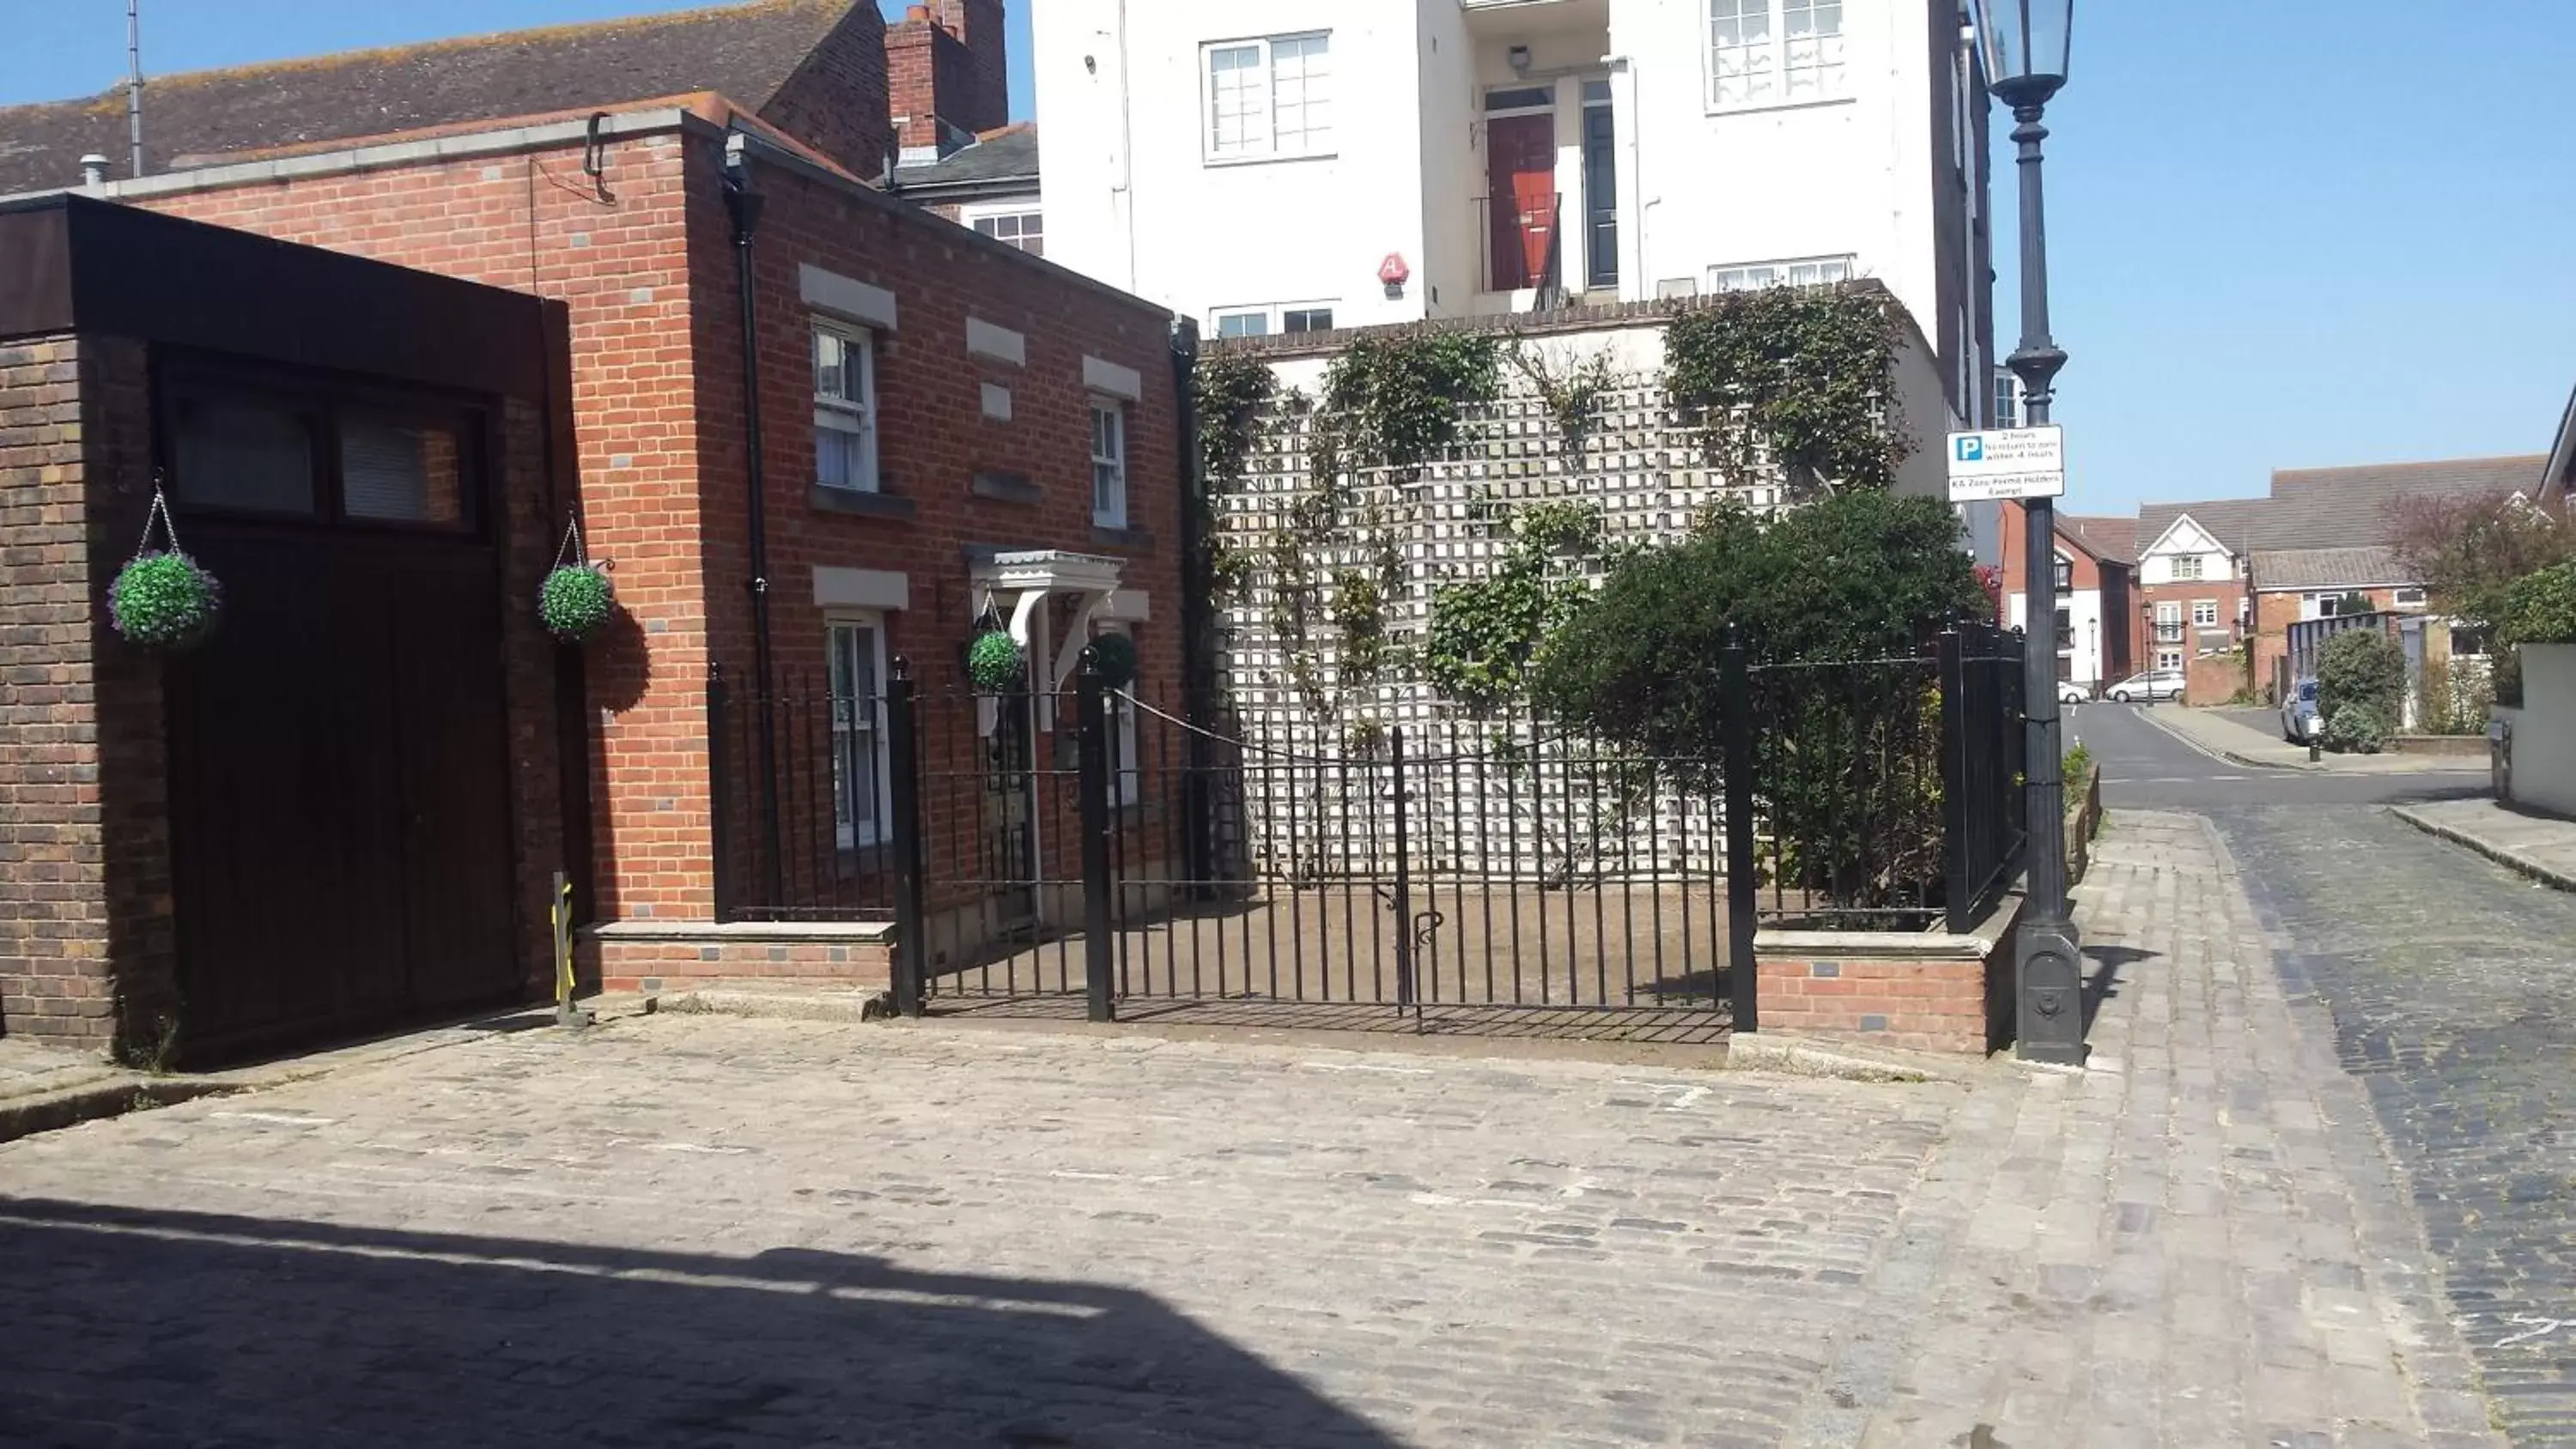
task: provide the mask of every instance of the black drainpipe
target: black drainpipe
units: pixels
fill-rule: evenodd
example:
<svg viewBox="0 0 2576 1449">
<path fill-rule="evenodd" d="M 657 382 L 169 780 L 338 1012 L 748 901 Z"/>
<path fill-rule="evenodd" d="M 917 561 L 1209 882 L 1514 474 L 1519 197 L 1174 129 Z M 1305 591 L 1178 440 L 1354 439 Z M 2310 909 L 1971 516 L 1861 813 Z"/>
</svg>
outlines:
<svg viewBox="0 0 2576 1449">
<path fill-rule="evenodd" d="M 728 137 L 724 161 L 725 201 L 732 220 L 740 302 L 748 491 L 749 560 L 755 671 L 754 681 L 762 775 L 761 804 L 768 906 L 784 905 L 784 882 L 779 811 L 771 627 L 769 612 L 757 314 L 754 278 L 754 239 L 764 202 L 750 187 L 746 162 L 747 136 L 737 131 Z"/>
</svg>

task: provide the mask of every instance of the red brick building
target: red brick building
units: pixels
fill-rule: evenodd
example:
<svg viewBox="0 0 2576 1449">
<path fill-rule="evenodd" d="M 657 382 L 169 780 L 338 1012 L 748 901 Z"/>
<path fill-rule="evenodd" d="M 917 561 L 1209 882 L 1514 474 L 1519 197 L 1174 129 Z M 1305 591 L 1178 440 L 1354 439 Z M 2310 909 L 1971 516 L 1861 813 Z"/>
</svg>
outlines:
<svg viewBox="0 0 2576 1449">
<path fill-rule="evenodd" d="M 2139 669 L 2135 595 L 2135 531 L 2130 519 L 2057 514 L 2058 677 L 2093 694 Z M 2027 514 L 2021 505 L 2009 502 L 2002 507 L 2002 622 L 2008 627 L 2027 627 Z"/>
<path fill-rule="evenodd" d="M 683 975 L 803 972 L 882 981 L 888 909 L 882 884 L 883 720 L 829 712 L 833 696 L 872 698 L 900 655 L 928 695 L 962 687 L 961 646 L 986 614 L 1012 622 L 1045 685 L 1060 679 L 1085 637 L 1114 627 L 1137 639 L 1140 693 L 1173 690 L 1180 670 L 1182 491 L 1175 353 L 1165 312 L 882 194 L 865 181 L 887 154 L 885 45 L 873 7 L 804 1 L 309 62 L 277 83 L 385 98 L 379 112 L 424 128 L 373 137 L 314 136 L 241 100 L 258 79 L 240 72 L 157 82 L 154 95 L 225 91 L 233 146 L 207 164 L 88 188 L 127 204 L 503 288 L 562 305 L 569 426 L 561 446 L 590 554 L 611 562 L 625 619 L 578 659 L 589 804 L 563 863 L 586 882 L 596 972 L 612 984 Z M 994 875 L 1064 879 L 1070 833 L 1030 828 L 1010 873 L 970 865 L 990 844 L 981 821 L 930 820 L 957 943 L 971 951 Z M 413 91 L 423 70 L 484 94 L 546 94 L 571 103 L 539 114 L 459 113 L 471 100 Z M 604 49 L 676 98 L 586 96 Z M 1027 817 L 1043 822 L 1071 786 L 1030 759 Z M 1042 702 L 1024 725 L 1033 757 L 1070 722 Z M 774 868 L 764 842 L 775 832 L 789 854 L 813 846 L 806 875 Z M 740 105 L 700 79 L 728 69 L 761 101 Z M 987 740 L 996 727 L 970 710 L 941 724 Z M 925 810 L 982 808 L 965 788 Z M 715 675 L 726 678 L 724 718 L 710 718 Z M 970 36 L 990 9 L 973 0 L 961 9 Z M 775 698 L 758 708 L 763 654 Z"/>
</svg>

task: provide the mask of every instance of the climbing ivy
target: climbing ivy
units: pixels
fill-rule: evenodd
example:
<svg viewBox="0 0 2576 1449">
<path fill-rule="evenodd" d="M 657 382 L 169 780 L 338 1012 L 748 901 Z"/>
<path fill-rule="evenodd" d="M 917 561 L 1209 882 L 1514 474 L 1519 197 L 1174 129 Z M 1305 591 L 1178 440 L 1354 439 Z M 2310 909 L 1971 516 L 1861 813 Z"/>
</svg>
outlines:
<svg viewBox="0 0 2576 1449">
<path fill-rule="evenodd" d="M 1675 309 L 1667 323 L 1665 389 L 1670 402 L 1693 420 L 1709 463 L 1747 473 L 1767 458 L 1787 473 L 1793 498 L 1825 486 L 1888 488 L 1908 451 L 1893 385 L 1893 364 L 1903 331 L 1893 300 L 1877 289 L 1777 287 L 1736 293 Z"/>
<path fill-rule="evenodd" d="M 1261 412 L 1277 390 L 1272 369 L 1255 354 L 1221 350 L 1202 353 L 1194 367 L 1193 382 L 1204 471 L 1212 486 L 1231 486 L 1240 481 L 1254 442 Z"/>
<path fill-rule="evenodd" d="M 1498 361 L 1501 346 L 1494 336 L 1422 330 L 1381 337 L 1359 337 L 1329 365 L 1323 380 L 1310 440 L 1312 471 L 1318 480 L 1338 478 L 1348 469 L 1384 466 L 1410 472 L 1454 443 L 1464 409 L 1492 401 L 1499 393 Z"/>
<path fill-rule="evenodd" d="M 1610 354 L 1605 351 L 1558 361 L 1525 344 L 1516 344 L 1502 354 L 1544 402 L 1567 452 L 1579 455 L 1598 422 L 1601 399 L 1621 383 Z"/>
<path fill-rule="evenodd" d="M 1497 515 L 1488 509 L 1488 526 L 1509 543 L 1486 577 L 1445 586 L 1435 593 L 1423 658 L 1424 676 L 1442 696 L 1477 714 L 1489 714 L 1525 694 L 1527 667 L 1545 639 L 1572 618 L 1591 594 L 1582 566 L 1604 552 L 1604 517 L 1595 505 L 1560 501 L 1534 505 L 1515 514 Z"/>
</svg>

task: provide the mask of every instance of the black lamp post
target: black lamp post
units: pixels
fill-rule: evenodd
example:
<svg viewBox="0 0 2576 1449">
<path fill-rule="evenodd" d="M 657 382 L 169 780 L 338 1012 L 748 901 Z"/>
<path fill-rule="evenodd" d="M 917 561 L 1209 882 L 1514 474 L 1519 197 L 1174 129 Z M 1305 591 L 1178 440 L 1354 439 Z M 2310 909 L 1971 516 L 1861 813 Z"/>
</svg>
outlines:
<svg viewBox="0 0 2576 1449">
<path fill-rule="evenodd" d="M 2027 499 L 2027 573 L 2031 597 L 2026 665 L 2028 898 L 2017 938 L 2018 1053 L 2024 1060 L 2079 1066 L 2084 1057 L 2079 944 L 2066 899 L 2061 739 L 2055 662 L 2057 650 L 2054 499 Z M 2006 365 L 2024 385 L 2027 427 L 2050 423 L 2054 378 L 2067 359 L 2050 336 L 2042 181 L 2043 108 L 2066 82 L 2073 0 L 1975 0 L 1981 54 L 1989 93 L 2012 109 L 2018 153 L 2022 336 Z"/>
</svg>

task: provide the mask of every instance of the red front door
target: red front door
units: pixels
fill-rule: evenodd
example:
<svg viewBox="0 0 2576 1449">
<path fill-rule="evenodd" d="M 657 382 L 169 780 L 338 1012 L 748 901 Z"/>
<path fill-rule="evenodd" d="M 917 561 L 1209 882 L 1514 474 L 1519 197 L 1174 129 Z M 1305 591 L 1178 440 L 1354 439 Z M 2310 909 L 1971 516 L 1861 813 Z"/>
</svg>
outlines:
<svg viewBox="0 0 2576 1449">
<path fill-rule="evenodd" d="M 1497 117 L 1488 122 L 1489 200 L 1491 291 L 1509 291 L 1536 285 L 1545 272 L 1557 222 L 1557 199 L 1554 187 L 1556 156 L 1553 116 L 1546 114 Z"/>
</svg>

